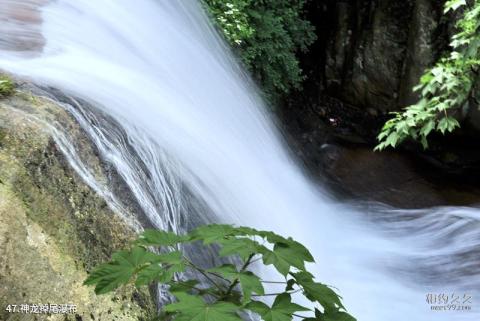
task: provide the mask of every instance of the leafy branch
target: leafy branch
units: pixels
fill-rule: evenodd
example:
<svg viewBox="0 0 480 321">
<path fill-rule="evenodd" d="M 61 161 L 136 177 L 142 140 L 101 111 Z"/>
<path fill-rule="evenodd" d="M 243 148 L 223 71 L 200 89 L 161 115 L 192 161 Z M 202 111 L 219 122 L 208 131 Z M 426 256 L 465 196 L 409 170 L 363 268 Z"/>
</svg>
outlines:
<svg viewBox="0 0 480 321">
<path fill-rule="evenodd" d="M 130 249 L 115 253 L 110 261 L 95 268 L 84 283 L 88 285 L 95 285 L 95 293 L 100 294 L 110 292 L 125 284 L 132 282 L 138 287 L 156 283 L 166 284 L 176 301 L 164 306 L 158 320 L 191 321 L 195 320 L 212 321 L 240 321 L 242 315 L 246 312 L 258 314 L 264 321 L 288 321 L 295 317 L 308 321 L 334 320 L 351 321 L 356 320 L 347 313 L 337 293 L 327 285 L 315 281 L 314 276 L 305 269 L 305 262 L 315 262 L 308 249 L 291 238 L 285 238 L 272 232 L 261 231 L 246 227 L 236 227 L 228 225 L 208 225 L 199 227 L 186 235 L 179 235 L 169 232 L 153 230 L 148 230 L 141 234 Z M 208 247 L 214 246 L 218 251 L 220 257 L 228 258 L 239 264 L 224 264 L 206 268 L 198 266 L 177 250 L 187 243 Z M 259 259 L 266 265 L 272 265 L 280 276 L 279 280 L 263 281 L 255 272 L 253 266 Z M 304 307 L 292 301 L 292 294 L 301 295 L 311 302 L 311 307 Z M 282 291 L 265 292 L 264 285 L 284 286 Z M 267 305 L 263 300 L 267 297 L 275 297 L 273 304 Z"/>
<path fill-rule="evenodd" d="M 456 24 L 458 31 L 452 38 L 450 45 L 452 49 L 450 55 L 442 59 L 422 76 L 419 85 L 413 89 L 420 94 L 420 100 L 415 104 L 406 108 L 403 112 L 394 112 L 391 120 L 387 121 L 378 136 L 379 143 L 374 150 L 383 150 L 390 146 L 395 147 L 409 138 L 420 141 L 424 148 L 428 148 L 428 142 L 427 138 L 431 132 L 438 131 L 442 133 L 452 132 L 461 125 L 455 117 L 459 110 L 471 99 L 476 100 L 474 86 L 478 80 L 478 76 L 480 65 L 480 0 L 474 0 L 473 5 L 468 8 L 466 0 L 450 0 L 445 3 L 445 14 L 466 7 L 463 16 Z"/>
<path fill-rule="evenodd" d="M 299 51 L 305 52 L 310 45 L 315 41 L 316 37 L 313 25 L 303 17 L 306 0 L 264 0 L 260 1 L 252 0 L 203 0 L 206 8 L 230 45 L 237 51 L 242 61 L 259 83 L 265 95 L 270 101 L 275 102 L 293 90 L 300 88 L 305 77 L 301 69 L 299 61 L 296 55 Z"/>
</svg>

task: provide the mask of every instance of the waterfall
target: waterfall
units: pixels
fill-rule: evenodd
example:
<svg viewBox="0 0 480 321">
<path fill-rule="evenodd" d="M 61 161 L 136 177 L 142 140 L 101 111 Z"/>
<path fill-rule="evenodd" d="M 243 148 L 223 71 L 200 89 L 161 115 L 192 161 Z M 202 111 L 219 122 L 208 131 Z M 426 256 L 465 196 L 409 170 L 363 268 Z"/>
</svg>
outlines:
<svg viewBox="0 0 480 321">
<path fill-rule="evenodd" d="M 0 18 L 0 68 L 47 88 L 56 88 L 64 94 L 63 105 L 77 120 L 97 147 L 103 159 L 116 168 L 151 224 L 157 228 L 181 231 L 201 222 L 226 222 L 257 227 L 293 237 L 310 248 L 318 263 L 311 267 L 319 280 L 337 287 L 349 312 L 361 321 L 440 320 L 479 320 L 477 298 L 480 286 L 478 251 L 480 224 L 478 210 L 469 208 L 441 208 L 422 211 L 407 211 L 388 208 L 380 204 L 337 204 L 322 187 L 311 182 L 292 158 L 255 87 L 209 22 L 199 3 L 192 0 L 55 0 L 2 0 Z M 426 299 L 428 293 L 452 293 L 473 295 L 473 312 L 431 311 Z M 79 170 L 77 152 L 70 152 L 70 161 L 87 182 L 92 179 L 86 169 Z M 13 12 L 20 9 L 29 14 L 15 18 Z M 63 141 L 64 151 L 68 151 L 68 142 Z"/>
</svg>

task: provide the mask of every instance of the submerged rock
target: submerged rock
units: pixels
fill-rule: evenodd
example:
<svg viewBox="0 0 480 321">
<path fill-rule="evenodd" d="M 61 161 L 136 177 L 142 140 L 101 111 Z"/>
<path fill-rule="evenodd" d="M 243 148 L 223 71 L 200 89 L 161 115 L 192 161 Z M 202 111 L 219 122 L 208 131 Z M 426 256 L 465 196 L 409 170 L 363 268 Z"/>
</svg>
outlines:
<svg viewBox="0 0 480 321">
<path fill-rule="evenodd" d="M 108 259 L 114 251 L 126 246 L 135 235 L 135 230 L 129 221 L 113 212 L 102 197 L 83 181 L 69 165 L 55 140 L 49 123 L 58 122 L 74 136 L 82 147 L 82 158 L 86 158 L 97 180 L 102 181 L 103 172 L 100 160 L 79 127 L 67 112 L 49 99 L 35 96 L 25 90 L 0 101 L 0 308 L 0 320 L 24 320 L 26 313 L 7 312 L 8 305 L 17 305 L 17 312 L 23 304 L 75 304 L 77 312 L 68 314 L 30 314 L 28 320 L 147 320 L 155 311 L 155 305 L 147 291 L 139 291 L 131 287 L 122 288 L 113 294 L 98 296 L 94 294 L 93 288 L 82 285 L 92 267 Z"/>
</svg>

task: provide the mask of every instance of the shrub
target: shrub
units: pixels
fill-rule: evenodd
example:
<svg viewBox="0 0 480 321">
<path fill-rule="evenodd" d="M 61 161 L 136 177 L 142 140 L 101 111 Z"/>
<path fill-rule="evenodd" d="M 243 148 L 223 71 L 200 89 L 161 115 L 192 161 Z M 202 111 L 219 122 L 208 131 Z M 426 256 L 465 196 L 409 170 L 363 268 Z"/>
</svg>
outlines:
<svg viewBox="0 0 480 321">
<path fill-rule="evenodd" d="M 316 37 L 311 23 L 302 17 L 305 0 L 204 0 L 208 10 L 231 45 L 237 49 L 243 62 L 259 83 L 266 97 L 274 102 L 294 89 L 300 89 L 304 77 L 296 55 L 298 51 L 306 51 L 309 45 L 315 41 Z"/>
<path fill-rule="evenodd" d="M 420 84 L 413 89 L 420 93 L 420 100 L 414 105 L 408 107 L 402 112 L 393 113 L 394 117 L 385 124 L 378 137 L 379 143 L 375 150 L 382 150 L 390 146 L 395 147 L 408 138 L 412 138 L 421 142 L 424 148 L 428 147 L 428 135 L 433 131 L 438 131 L 442 133 L 450 132 L 461 126 L 455 117 L 455 113 L 467 103 L 475 94 L 474 86 L 478 79 L 480 64 L 480 0 L 475 0 L 472 5 L 466 8 L 462 18 L 457 23 L 458 32 L 453 36 L 451 43 L 452 51 L 448 56 L 442 59 L 422 76 Z M 467 6 L 466 0 L 450 0 L 445 3 L 445 13 Z"/>
<path fill-rule="evenodd" d="M 245 227 L 235 227 L 228 225 L 209 225 L 200 227 L 185 235 L 178 235 L 173 233 L 155 230 L 146 230 L 134 243 L 131 249 L 115 253 L 111 261 L 96 268 L 89 276 L 84 284 L 95 285 L 96 294 L 107 293 L 128 282 L 134 282 L 136 286 L 143 286 L 158 282 L 168 285 L 169 292 L 175 297 L 175 301 L 163 307 L 158 319 L 181 321 L 195 320 L 212 321 L 241 321 L 241 315 L 249 312 L 257 314 L 265 321 L 289 321 L 295 316 L 305 321 L 335 320 L 340 321 L 356 321 L 345 310 L 338 295 L 329 286 L 315 281 L 314 276 L 307 271 L 304 263 L 315 261 L 309 251 L 301 244 L 290 238 L 285 238 L 271 232 L 257 230 Z M 228 257 L 239 264 L 228 264 L 200 267 L 182 254 L 180 246 L 190 243 L 195 243 L 200 246 L 218 249 L 219 257 Z M 260 278 L 251 267 L 258 261 L 262 261 L 264 265 L 272 265 L 281 277 L 279 280 L 267 281 Z M 302 295 L 311 302 L 310 307 L 302 306 L 292 301 L 292 294 Z M 283 288 L 277 293 L 267 293 L 264 287 L 265 283 Z M 268 305 L 261 299 L 268 296 L 274 297 L 273 304 Z M 152 247 L 159 248 L 157 252 L 151 251 Z"/>
</svg>

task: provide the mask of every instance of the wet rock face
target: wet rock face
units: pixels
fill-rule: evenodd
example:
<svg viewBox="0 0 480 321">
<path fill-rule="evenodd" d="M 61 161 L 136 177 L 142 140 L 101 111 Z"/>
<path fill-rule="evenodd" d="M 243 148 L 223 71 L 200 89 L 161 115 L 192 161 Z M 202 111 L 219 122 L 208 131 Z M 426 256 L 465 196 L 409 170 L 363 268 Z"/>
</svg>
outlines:
<svg viewBox="0 0 480 321">
<path fill-rule="evenodd" d="M 34 315 L 29 320 L 91 320 L 133 320 L 147 320 L 154 312 L 155 308 L 147 291 L 138 291 L 129 286 L 110 295 L 96 296 L 92 288 L 83 285 L 89 269 L 110 258 L 112 252 L 125 247 L 136 233 L 123 219 L 112 212 L 103 199 L 96 194 L 69 166 L 44 123 L 40 121 L 44 117 L 61 122 L 75 135 L 81 135 L 78 126 L 68 114 L 54 103 L 26 92 L 20 92 L 14 96 L 0 101 L 0 308 L 0 320 L 20 320 L 26 315 L 8 313 L 4 308 L 9 304 L 75 304 L 78 312 L 70 314 Z M 98 157 L 88 145 L 86 138 L 78 136 L 84 146 L 82 150 L 95 170 L 97 178 L 101 179 L 103 174 Z"/>
<path fill-rule="evenodd" d="M 328 183 L 347 198 L 365 201 L 376 201 L 400 208 L 424 208 L 450 205 L 467 206 L 479 203 L 479 190 L 478 186 L 466 184 L 460 179 L 455 179 L 434 168 L 414 155 L 408 153 L 390 152 L 375 153 L 370 148 L 333 145 L 327 145 L 323 150 L 321 161 L 321 172 L 329 178 Z"/>
<path fill-rule="evenodd" d="M 320 81 L 326 93 L 357 106 L 383 111 L 394 110 L 413 102 L 415 97 L 411 90 L 425 69 L 434 62 L 446 45 L 441 41 L 443 29 L 440 23 L 443 1 L 427 0 L 384 0 L 326 1 L 317 8 L 321 19 L 328 19 L 328 23 L 319 26 L 327 31 L 325 37 L 319 40 L 324 42 L 318 45 L 316 54 L 324 58 L 324 70 L 320 70 Z M 325 52 L 319 54 L 318 50 Z"/>
</svg>

